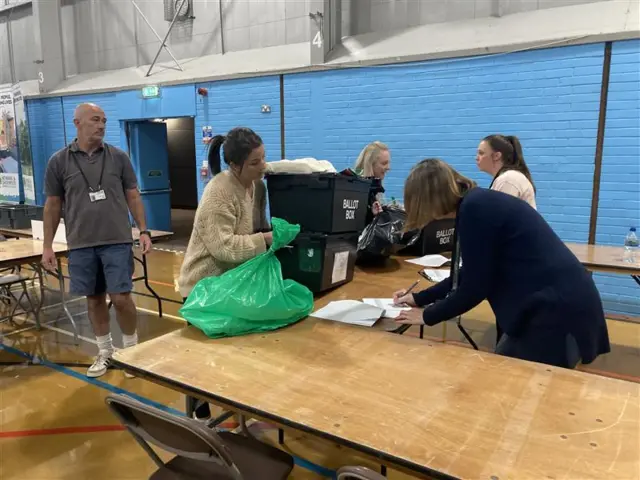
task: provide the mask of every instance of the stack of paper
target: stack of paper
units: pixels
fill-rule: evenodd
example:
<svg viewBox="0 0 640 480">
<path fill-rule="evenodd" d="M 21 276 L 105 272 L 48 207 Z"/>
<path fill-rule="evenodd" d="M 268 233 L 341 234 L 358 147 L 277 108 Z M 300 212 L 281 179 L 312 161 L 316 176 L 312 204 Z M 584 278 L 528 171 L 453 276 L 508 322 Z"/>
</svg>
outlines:
<svg viewBox="0 0 640 480">
<path fill-rule="evenodd" d="M 435 255 L 427 255 L 419 258 L 406 260 L 407 262 L 419 265 L 425 267 L 439 268 L 451 260 L 441 255 L 437 254 Z"/>
<path fill-rule="evenodd" d="M 437 283 L 446 279 L 450 277 L 450 270 L 444 270 L 424 269 L 422 272 L 425 277 L 430 281 Z"/>
<path fill-rule="evenodd" d="M 384 310 L 376 306 L 367 304 L 354 300 L 344 300 L 331 302 L 324 307 L 311 314 L 311 316 L 322 319 L 351 324 L 371 327 L 383 316 Z"/>
<path fill-rule="evenodd" d="M 406 310 L 411 310 L 411 307 L 404 307 L 395 305 L 392 298 L 366 298 L 362 300 L 366 304 L 375 306 L 382 309 L 384 312 L 381 316 L 388 318 L 397 318 L 401 311 Z"/>
<path fill-rule="evenodd" d="M 363 326 L 372 327 L 381 317 L 390 318 L 397 318 L 401 311 L 406 310 L 411 310 L 411 307 L 398 306 L 393 303 L 393 299 L 389 298 L 365 298 L 362 302 L 355 300 L 344 300 L 331 302 L 324 307 L 311 314 L 311 316 L 322 319 Z"/>
</svg>

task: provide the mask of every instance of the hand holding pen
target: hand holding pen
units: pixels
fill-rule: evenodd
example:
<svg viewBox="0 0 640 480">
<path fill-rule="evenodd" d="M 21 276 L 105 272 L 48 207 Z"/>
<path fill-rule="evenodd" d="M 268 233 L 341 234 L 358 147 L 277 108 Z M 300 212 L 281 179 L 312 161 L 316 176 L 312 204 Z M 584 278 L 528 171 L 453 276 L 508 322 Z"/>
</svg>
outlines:
<svg viewBox="0 0 640 480">
<path fill-rule="evenodd" d="M 405 290 L 401 290 L 394 293 L 393 298 L 394 306 L 416 307 L 416 304 L 412 294 L 411 293 L 414 288 L 419 284 L 420 280 L 416 280 L 409 288 Z"/>
</svg>

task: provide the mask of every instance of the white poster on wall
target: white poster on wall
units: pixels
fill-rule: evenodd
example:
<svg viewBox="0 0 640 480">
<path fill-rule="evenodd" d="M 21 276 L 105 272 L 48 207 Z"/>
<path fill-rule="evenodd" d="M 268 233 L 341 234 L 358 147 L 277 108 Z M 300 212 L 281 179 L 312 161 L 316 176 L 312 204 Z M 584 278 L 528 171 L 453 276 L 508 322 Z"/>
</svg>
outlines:
<svg viewBox="0 0 640 480">
<path fill-rule="evenodd" d="M 0 197 L 4 200 L 8 199 L 15 200 L 15 197 L 19 197 L 19 179 L 17 173 L 0 173 Z"/>
<path fill-rule="evenodd" d="M 11 87 L 0 89 L 0 200 L 19 201 L 19 179 L 18 149 L 17 140 L 13 92 Z"/>
<path fill-rule="evenodd" d="M 34 204 L 36 199 L 35 192 L 34 179 L 32 175 L 23 175 L 23 179 L 24 197 L 27 202 L 25 203 Z"/>
<path fill-rule="evenodd" d="M 29 129 L 26 116 L 25 105 L 19 85 L 13 85 L 13 102 L 15 114 L 15 119 L 19 159 L 21 167 L 25 199 L 25 203 L 30 204 L 35 204 L 35 187 L 33 173 L 33 162 L 30 141 Z"/>
</svg>

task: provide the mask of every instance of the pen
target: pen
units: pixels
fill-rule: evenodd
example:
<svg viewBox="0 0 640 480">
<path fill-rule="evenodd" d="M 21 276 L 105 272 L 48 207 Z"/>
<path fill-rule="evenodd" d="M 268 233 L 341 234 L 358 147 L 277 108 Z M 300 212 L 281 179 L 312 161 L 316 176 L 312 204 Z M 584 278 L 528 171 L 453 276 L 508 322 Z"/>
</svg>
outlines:
<svg viewBox="0 0 640 480">
<path fill-rule="evenodd" d="M 407 289 L 404 295 L 408 295 L 418 284 L 421 281 L 418 279 Z"/>
<path fill-rule="evenodd" d="M 405 296 L 407 295 L 419 284 L 420 280 L 421 279 L 418 279 L 406 290 L 403 296 Z M 398 305 L 397 304 L 394 306 L 406 306 L 406 304 Z"/>
</svg>

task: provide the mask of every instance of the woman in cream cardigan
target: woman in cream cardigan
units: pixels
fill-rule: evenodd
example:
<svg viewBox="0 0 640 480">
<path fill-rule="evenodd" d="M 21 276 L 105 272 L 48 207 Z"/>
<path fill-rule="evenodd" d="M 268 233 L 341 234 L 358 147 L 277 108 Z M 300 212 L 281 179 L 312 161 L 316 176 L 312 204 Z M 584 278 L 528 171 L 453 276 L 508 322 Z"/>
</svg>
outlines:
<svg viewBox="0 0 640 480">
<path fill-rule="evenodd" d="M 266 217 L 266 191 L 262 178 L 266 167 L 264 145 L 259 135 L 247 128 L 234 128 L 226 136 L 218 135 L 212 139 L 210 158 L 220 166 L 221 148 L 224 160 L 229 168 L 215 176 L 206 187 L 197 208 L 193 228 L 178 280 L 178 288 L 183 298 L 188 297 L 196 283 L 207 277 L 218 276 L 264 252 L 272 242 L 272 237 Z M 195 410 L 196 418 L 206 418 L 210 416 L 208 403 L 201 403 Z M 196 399 L 190 399 L 192 408 Z"/>
</svg>

